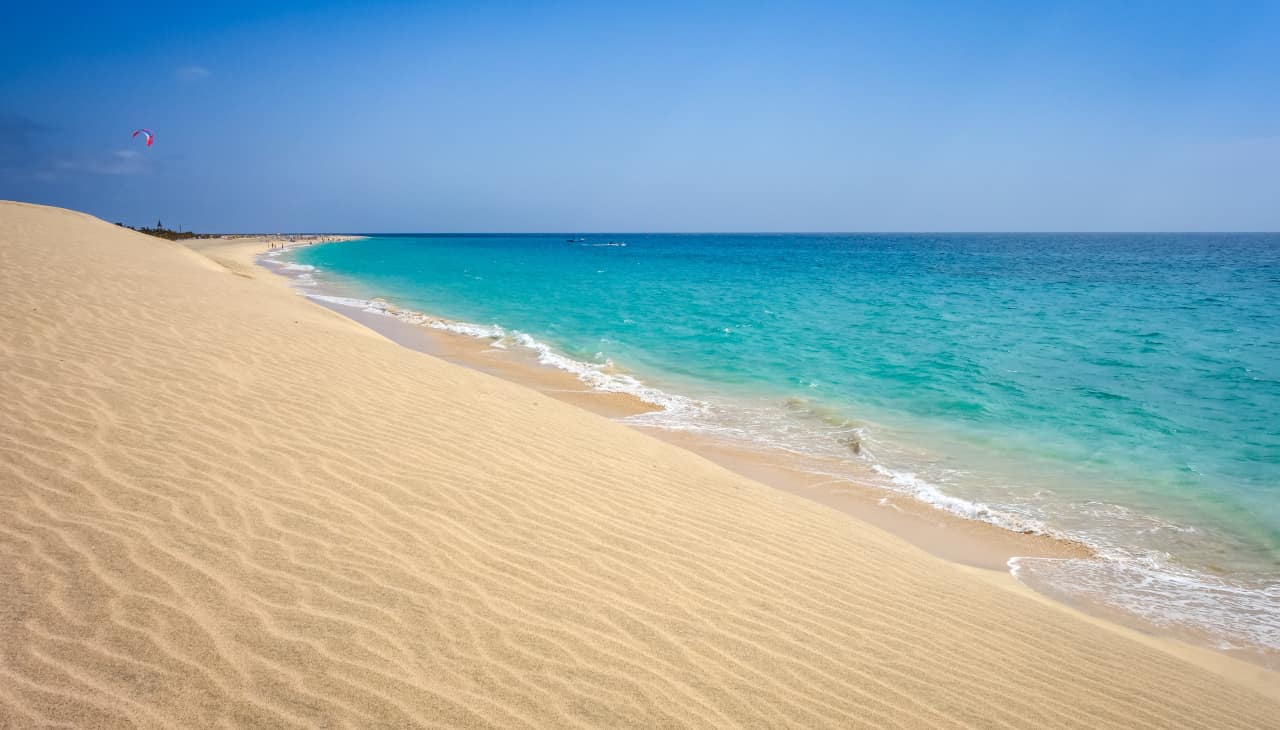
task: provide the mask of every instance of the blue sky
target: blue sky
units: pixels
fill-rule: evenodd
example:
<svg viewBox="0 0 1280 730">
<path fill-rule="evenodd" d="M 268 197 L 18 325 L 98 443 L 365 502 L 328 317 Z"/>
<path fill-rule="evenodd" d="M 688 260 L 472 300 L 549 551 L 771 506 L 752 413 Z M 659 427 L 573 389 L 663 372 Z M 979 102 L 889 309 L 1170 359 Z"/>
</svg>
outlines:
<svg viewBox="0 0 1280 730">
<path fill-rule="evenodd" d="M 1280 3 L 749 3 L 487 3 L 233 4 L 180 8 L 136 2 L 123 5 L 28 3 L 8 10 L 0 45 L 0 197 L 55 204 L 134 224 L 156 221 L 195 230 L 472 231 L 607 231 L 1280 230 Z M 152 149 L 128 137 L 137 126 L 157 132 Z"/>
</svg>

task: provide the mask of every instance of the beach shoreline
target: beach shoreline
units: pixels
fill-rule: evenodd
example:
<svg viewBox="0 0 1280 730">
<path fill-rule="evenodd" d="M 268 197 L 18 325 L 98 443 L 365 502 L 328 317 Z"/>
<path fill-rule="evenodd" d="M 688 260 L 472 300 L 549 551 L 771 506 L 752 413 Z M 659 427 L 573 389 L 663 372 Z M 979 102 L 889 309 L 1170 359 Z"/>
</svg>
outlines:
<svg viewBox="0 0 1280 730">
<path fill-rule="evenodd" d="M 414 351 L 297 294 L 287 281 L 253 264 L 266 245 L 236 240 L 183 246 L 62 209 L 0 201 L 0 435 L 0 727 L 991 727 L 1264 727 L 1280 715 L 1280 701 L 1258 677 L 1158 648 L 1147 638 L 1100 624 L 1017 589 L 1007 576 L 950 563 L 845 513 L 741 476 L 697 454 L 521 385 Z"/>
<path fill-rule="evenodd" d="M 1213 637 L 1184 626 L 1159 626 L 1127 612 L 1097 602 L 1050 594 L 1018 579 L 1013 562 L 1020 558 L 1067 559 L 1098 559 L 1088 545 L 1048 534 L 1014 530 L 990 522 L 959 516 L 929 503 L 884 488 L 817 472 L 794 454 L 782 450 L 764 451 L 707 435 L 654 427 L 628 418 L 660 408 L 633 395 L 593 389 L 572 373 L 542 363 L 527 351 L 491 347 L 486 339 L 461 330 L 415 324 L 412 320 L 447 321 L 431 313 L 403 310 L 378 298 L 379 311 L 370 311 L 351 304 L 350 297 L 362 301 L 361 293 L 332 288 L 332 282 L 318 283 L 307 273 L 284 269 L 261 250 L 252 260 L 319 305 L 347 317 L 405 347 L 524 386 L 618 422 L 693 453 L 759 483 L 822 504 L 896 536 L 948 562 L 988 574 L 987 580 L 1016 592 L 1027 592 L 1053 605 L 1145 641 L 1168 653 L 1192 660 L 1280 697 L 1280 675 L 1275 654 L 1258 648 L 1226 648 Z M 298 276 L 308 277 L 300 286 Z"/>
<path fill-rule="evenodd" d="M 606 417 L 697 454 L 742 475 L 790 493 L 803 496 L 881 527 L 936 555 L 964 565 L 1006 572 L 1010 557 L 1083 558 L 1093 554 L 1086 545 L 1047 535 L 1017 532 L 984 521 L 965 518 L 921 501 L 871 485 L 808 471 L 794 454 L 779 450 L 764 452 L 703 434 L 668 430 L 627 418 L 660 409 L 631 394 L 596 390 L 583 383 L 576 375 L 538 362 L 536 357 L 526 351 L 491 348 L 484 340 L 465 334 L 415 325 L 390 316 L 315 298 L 314 302 L 368 327 L 405 347 L 538 390 L 549 396 Z M 288 272 L 274 271 L 289 280 Z"/>
</svg>

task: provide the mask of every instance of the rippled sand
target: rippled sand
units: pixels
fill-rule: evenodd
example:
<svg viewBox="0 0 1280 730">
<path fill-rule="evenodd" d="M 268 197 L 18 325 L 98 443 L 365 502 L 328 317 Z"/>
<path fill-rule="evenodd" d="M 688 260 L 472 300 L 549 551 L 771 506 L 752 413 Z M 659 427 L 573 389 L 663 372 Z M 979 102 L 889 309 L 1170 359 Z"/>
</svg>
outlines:
<svg viewBox="0 0 1280 730">
<path fill-rule="evenodd" d="M 751 482 L 677 448 L 528 389 L 406 349 L 290 292 L 281 280 L 251 267 L 241 242 L 199 253 L 64 210 L 0 202 L 0 727 L 474 727 L 831 726 L 1274 727 L 1280 704 L 1192 664 L 975 577 L 828 507 Z"/>
</svg>

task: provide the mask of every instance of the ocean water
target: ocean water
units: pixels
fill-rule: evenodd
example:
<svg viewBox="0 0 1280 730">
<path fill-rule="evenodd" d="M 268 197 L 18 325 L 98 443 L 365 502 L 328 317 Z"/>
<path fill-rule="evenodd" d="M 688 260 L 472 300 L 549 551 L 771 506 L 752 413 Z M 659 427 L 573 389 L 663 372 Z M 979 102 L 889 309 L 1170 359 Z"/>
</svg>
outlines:
<svg viewBox="0 0 1280 730">
<path fill-rule="evenodd" d="M 634 392 L 664 409 L 634 418 L 638 425 L 707 432 L 727 439 L 821 456 L 844 477 L 872 483 L 974 519 L 1076 539 L 1096 549 L 1093 560 L 1016 559 L 1010 566 L 1019 578 L 1048 593 L 1105 604 L 1158 626 L 1189 630 L 1224 648 L 1280 652 L 1280 235 L 1208 234 L 790 235 L 614 235 L 566 236 L 389 236 L 297 249 L 287 256 L 311 296 L 345 295 L 352 306 L 369 307 L 374 297 L 448 320 L 428 322 L 488 339 L 497 347 L 533 347 L 545 363 L 572 371 L 597 388 Z"/>
</svg>

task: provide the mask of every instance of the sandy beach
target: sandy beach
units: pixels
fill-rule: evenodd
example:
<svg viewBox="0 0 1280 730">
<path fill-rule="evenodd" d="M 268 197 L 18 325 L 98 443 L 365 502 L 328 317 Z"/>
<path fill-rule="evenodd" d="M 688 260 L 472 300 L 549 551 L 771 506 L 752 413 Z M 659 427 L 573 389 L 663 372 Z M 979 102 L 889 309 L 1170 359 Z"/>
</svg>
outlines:
<svg viewBox="0 0 1280 730">
<path fill-rule="evenodd" d="M 0 727 L 1108 727 L 1275 727 L 1280 708 L 1274 674 L 1201 651 L 1179 649 L 1040 600 L 1001 575 L 956 565 L 830 505 L 761 484 L 700 456 L 533 389 L 418 352 L 300 296 L 252 261 L 268 247 L 262 239 L 208 240 L 185 247 L 61 209 L 0 201 L 0 583 Z"/>
</svg>

